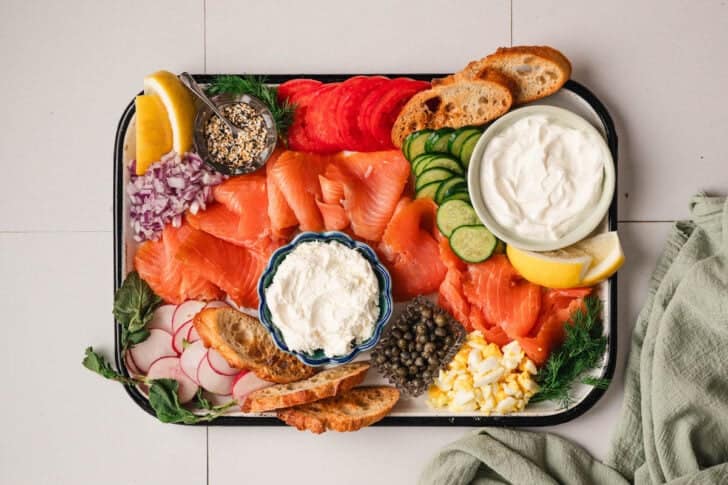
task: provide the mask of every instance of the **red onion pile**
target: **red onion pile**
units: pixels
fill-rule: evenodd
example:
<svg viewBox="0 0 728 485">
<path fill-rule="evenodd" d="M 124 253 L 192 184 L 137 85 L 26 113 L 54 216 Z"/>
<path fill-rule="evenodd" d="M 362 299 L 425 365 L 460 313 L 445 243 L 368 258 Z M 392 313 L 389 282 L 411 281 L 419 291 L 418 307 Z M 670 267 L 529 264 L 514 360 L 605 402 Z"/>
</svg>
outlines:
<svg viewBox="0 0 728 485">
<path fill-rule="evenodd" d="M 130 199 L 130 215 L 131 227 L 136 241 L 155 240 L 159 238 L 165 224 L 170 223 L 175 227 L 181 226 L 183 213 L 187 210 L 194 214 L 206 208 L 206 204 L 212 200 L 212 187 L 222 182 L 227 177 L 207 167 L 196 153 L 186 153 L 181 156 L 172 151 L 152 165 L 141 177 L 135 174 L 135 160 L 130 164 L 130 180 L 126 188 Z"/>
</svg>

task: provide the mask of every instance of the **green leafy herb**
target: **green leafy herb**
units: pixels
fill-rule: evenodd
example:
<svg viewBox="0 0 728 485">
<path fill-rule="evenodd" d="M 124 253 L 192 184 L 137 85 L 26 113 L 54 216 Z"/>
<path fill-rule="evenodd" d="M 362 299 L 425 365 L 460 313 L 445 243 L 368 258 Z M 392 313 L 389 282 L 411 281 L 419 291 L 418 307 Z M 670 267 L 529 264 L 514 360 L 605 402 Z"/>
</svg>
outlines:
<svg viewBox="0 0 728 485">
<path fill-rule="evenodd" d="M 602 303 L 596 295 L 590 295 L 584 299 L 584 309 L 580 309 L 574 312 L 569 323 L 565 325 L 566 338 L 562 346 L 553 352 L 543 367 L 539 370 L 536 379 L 540 386 L 539 392 L 532 397 L 530 401 L 535 402 L 550 400 L 556 401 L 564 408 L 569 406 L 573 402 L 573 398 L 571 394 L 572 386 L 578 382 L 604 389 L 608 386 L 610 380 L 583 375 L 588 371 L 595 368 L 601 363 L 607 347 L 607 339 L 603 334 L 602 317 Z"/>
<path fill-rule="evenodd" d="M 266 84 L 265 77 L 255 76 L 246 76 L 222 75 L 216 77 L 207 89 L 207 94 L 211 95 L 224 94 L 249 94 L 261 100 L 270 110 L 276 123 L 277 130 L 280 136 L 284 138 L 293 118 L 295 107 L 286 101 L 284 102 L 279 102 L 277 96 L 277 88 Z"/>
<path fill-rule="evenodd" d="M 159 420 L 166 423 L 179 423 L 192 424 L 211 421 L 221 415 L 228 409 L 235 405 L 235 401 L 231 401 L 226 404 L 221 406 L 209 407 L 209 402 L 205 400 L 211 412 L 202 415 L 198 415 L 185 408 L 180 404 L 178 396 L 178 384 L 176 380 L 170 379 L 157 379 L 149 381 L 149 401 Z"/>
<path fill-rule="evenodd" d="M 140 382 L 132 378 L 126 377 L 120 374 L 114 369 L 111 366 L 104 357 L 94 351 L 92 347 L 88 347 L 85 351 L 85 356 L 82 362 L 83 366 L 107 379 L 114 380 L 126 385 L 134 385 Z"/>
<path fill-rule="evenodd" d="M 150 335 L 145 325 L 151 320 L 154 310 L 162 303 L 162 299 L 155 294 L 144 280 L 134 271 L 129 274 L 115 294 L 113 312 L 114 316 L 121 326 L 122 330 L 121 336 L 122 348 L 126 349 L 145 340 Z"/>
</svg>

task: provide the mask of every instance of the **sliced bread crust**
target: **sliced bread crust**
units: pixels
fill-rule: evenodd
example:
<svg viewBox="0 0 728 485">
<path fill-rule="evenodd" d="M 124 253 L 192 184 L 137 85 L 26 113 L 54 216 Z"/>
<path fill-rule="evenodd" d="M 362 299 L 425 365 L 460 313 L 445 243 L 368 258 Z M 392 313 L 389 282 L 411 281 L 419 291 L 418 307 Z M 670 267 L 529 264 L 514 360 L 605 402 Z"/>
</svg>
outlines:
<svg viewBox="0 0 728 485">
<path fill-rule="evenodd" d="M 366 386 L 352 389 L 334 397 L 304 405 L 277 411 L 278 418 L 290 425 L 300 430 L 308 430 L 316 434 L 320 434 L 328 430 L 343 432 L 355 431 L 378 421 L 389 414 L 399 399 L 400 393 L 396 388 L 385 386 Z"/>
<path fill-rule="evenodd" d="M 241 408 L 243 412 L 264 412 L 313 402 L 333 396 L 350 389 L 361 383 L 370 367 L 369 362 L 355 362 L 324 370 L 307 379 L 292 383 L 276 385 L 255 391 L 248 395 Z"/>
<path fill-rule="evenodd" d="M 195 317 L 192 323 L 206 346 L 216 349 L 233 367 L 252 370 L 259 378 L 276 383 L 290 383 L 309 377 L 315 373 L 317 369 L 305 365 L 295 357 L 278 349 L 267 331 L 257 319 L 230 308 L 212 308 L 201 311 Z"/>
<path fill-rule="evenodd" d="M 465 79 L 477 79 L 487 76 L 494 71 L 498 72 L 511 79 L 514 96 L 514 105 L 524 104 L 553 94 L 561 88 L 571 76 L 572 67 L 568 59 L 558 50 L 548 46 L 516 46 L 500 48 L 494 53 L 479 60 L 470 62 L 462 71 L 442 79 L 432 81 L 435 86 L 443 83 Z"/>
<path fill-rule="evenodd" d="M 436 129 L 445 127 L 458 128 L 471 125 L 482 125 L 506 113 L 511 107 L 513 100 L 509 79 L 496 72 L 486 74 L 481 79 L 446 79 L 433 88 L 416 94 L 403 108 L 394 124 L 392 131 L 392 141 L 396 147 L 401 147 L 403 140 L 409 133 L 427 128 Z"/>
</svg>

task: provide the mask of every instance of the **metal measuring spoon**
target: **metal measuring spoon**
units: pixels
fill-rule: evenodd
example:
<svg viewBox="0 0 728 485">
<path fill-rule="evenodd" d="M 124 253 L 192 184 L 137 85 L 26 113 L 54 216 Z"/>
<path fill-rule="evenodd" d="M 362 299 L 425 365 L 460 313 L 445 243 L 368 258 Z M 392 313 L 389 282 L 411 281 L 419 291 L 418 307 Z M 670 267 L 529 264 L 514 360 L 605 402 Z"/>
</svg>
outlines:
<svg viewBox="0 0 728 485">
<path fill-rule="evenodd" d="M 209 99 L 202 88 L 200 87 L 189 73 L 184 72 L 179 75 L 179 77 L 182 83 L 211 109 L 213 113 L 219 117 L 228 128 L 235 139 L 242 130 L 231 123 L 219 110 L 213 101 Z"/>
</svg>

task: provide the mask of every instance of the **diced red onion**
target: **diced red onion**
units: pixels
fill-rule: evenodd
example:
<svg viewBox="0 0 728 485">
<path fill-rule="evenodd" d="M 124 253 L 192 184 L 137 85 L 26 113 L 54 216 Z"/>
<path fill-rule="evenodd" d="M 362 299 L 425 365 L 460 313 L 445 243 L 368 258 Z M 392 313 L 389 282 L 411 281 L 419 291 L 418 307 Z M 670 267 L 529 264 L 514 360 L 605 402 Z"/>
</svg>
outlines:
<svg viewBox="0 0 728 485">
<path fill-rule="evenodd" d="M 206 204 L 212 200 L 212 187 L 225 180 L 225 176 L 207 167 L 196 153 L 187 153 L 181 156 L 171 151 L 148 168 L 145 174 L 138 176 L 135 172 L 136 161 L 132 161 L 129 167 L 130 179 L 126 189 L 130 202 L 130 212 L 131 225 L 136 241 L 154 240 L 158 239 L 165 224 L 170 223 L 175 227 L 180 227 L 183 213 L 188 209 L 194 214 L 206 208 Z"/>
</svg>

